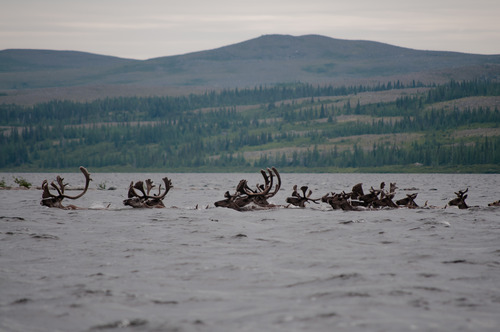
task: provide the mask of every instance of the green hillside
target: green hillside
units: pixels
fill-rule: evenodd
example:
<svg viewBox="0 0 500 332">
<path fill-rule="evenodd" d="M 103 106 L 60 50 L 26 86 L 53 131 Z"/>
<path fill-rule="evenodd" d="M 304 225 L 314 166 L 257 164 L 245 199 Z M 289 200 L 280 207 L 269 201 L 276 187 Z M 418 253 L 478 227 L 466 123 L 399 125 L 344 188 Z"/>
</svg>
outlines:
<svg viewBox="0 0 500 332">
<path fill-rule="evenodd" d="M 227 89 L 183 96 L 106 98 L 84 103 L 57 100 L 28 107 L 17 105 L 0 105 L 1 146 L 0 169 L 22 171 L 76 170 L 81 164 L 95 171 L 245 171 L 273 165 L 284 171 L 325 171 L 500 172 L 500 83 L 488 80 L 476 80 L 434 85 L 427 85 L 419 82 L 405 83 L 390 81 L 383 84 L 346 86 L 292 84 L 242 89 Z"/>
</svg>

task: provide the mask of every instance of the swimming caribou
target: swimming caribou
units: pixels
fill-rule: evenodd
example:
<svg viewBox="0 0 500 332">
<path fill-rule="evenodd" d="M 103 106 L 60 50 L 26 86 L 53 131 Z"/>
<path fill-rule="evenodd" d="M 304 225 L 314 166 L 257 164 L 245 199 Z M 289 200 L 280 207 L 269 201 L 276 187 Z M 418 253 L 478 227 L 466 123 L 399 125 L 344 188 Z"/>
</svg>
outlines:
<svg viewBox="0 0 500 332">
<path fill-rule="evenodd" d="M 407 194 L 405 198 L 393 202 L 397 188 L 395 183 L 390 183 L 389 191 L 385 190 L 385 182 L 381 183 L 379 189 L 370 188 L 369 193 L 365 195 L 361 182 L 353 186 L 351 192 L 329 193 L 320 198 L 311 198 L 312 192 L 307 186 L 299 187 L 294 185 L 291 197 L 286 198 L 287 206 L 271 204 L 268 199 L 276 195 L 281 187 L 281 177 L 275 166 L 261 171 L 265 184 L 258 184 L 254 190 L 249 187 L 247 180 L 243 179 L 238 183 L 234 195 L 227 191 L 224 195 L 225 199 L 214 203 L 215 207 L 225 207 L 240 211 L 295 206 L 304 207 L 309 201 L 319 205 L 319 201 L 329 204 L 333 209 L 351 210 L 406 207 L 411 208 L 419 208 L 415 200 L 417 193 Z M 131 182 L 128 189 L 128 198 L 123 200 L 123 204 L 135 208 L 164 208 L 163 200 L 172 187 L 172 181 L 167 177 L 163 177 L 164 188 L 162 193 L 162 184 L 159 185 L 157 194 L 153 194 L 152 190 L 156 187 L 151 180 Z M 61 176 L 56 176 L 56 181 L 50 183 L 45 179 L 41 187 L 43 191 L 40 204 L 47 207 L 71 210 L 83 208 L 71 204 L 63 206 L 63 199 L 69 199 L 76 200 L 86 193 L 92 180 L 89 171 L 81 165 L 80 170 L 85 178 L 85 186 L 80 194 L 72 196 L 66 194 L 65 190 L 68 185 Z M 466 203 L 468 189 L 455 192 L 456 197 L 448 202 L 447 206 L 456 206 L 460 209 L 468 209 L 469 207 Z M 500 206 L 500 200 L 487 205 L 490 206 Z M 427 201 L 423 208 L 428 208 Z M 53 193 L 50 189 L 55 190 L 57 194 Z"/>
<path fill-rule="evenodd" d="M 302 208 L 306 206 L 304 205 L 309 202 L 313 202 L 314 203 L 319 204 L 318 201 L 322 199 L 321 198 L 313 199 L 309 197 L 313 194 L 311 189 L 307 194 L 308 188 L 309 190 L 308 186 L 303 186 L 299 189 L 303 192 L 301 196 L 297 189 L 297 185 L 294 185 L 292 195 L 292 197 L 290 197 L 286 198 L 286 202 L 289 204 L 287 207 L 291 205 L 297 206 Z"/>
<path fill-rule="evenodd" d="M 228 190 L 224 195 L 225 199 L 213 203 L 217 207 L 224 207 L 233 209 L 239 211 L 243 211 L 253 209 L 268 209 L 276 207 L 276 205 L 268 203 L 268 199 L 274 196 L 279 190 L 281 186 L 281 178 L 279 173 L 275 167 L 270 168 L 272 169 L 267 168 L 267 172 L 261 169 L 261 173 L 266 184 L 261 185 L 257 185 L 255 191 L 248 186 L 247 180 L 242 179 L 237 186 L 234 194 L 230 194 Z M 275 176 L 278 182 L 273 190 Z"/>
<path fill-rule="evenodd" d="M 151 194 L 151 190 L 155 187 L 152 180 L 148 178 L 145 182 L 145 186 L 143 181 L 138 181 L 134 184 L 133 180 L 129 186 L 128 194 L 128 198 L 123 201 L 124 205 L 133 207 L 134 208 L 165 208 L 163 201 L 169 191 L 173 187 L 171 180 L 164 176 L 163 180 L 165 187 L 164 193 L 161 193 L 161 183 L 158 189 L 158 194 Z M 136 191 L 137 189 L 139 193 Z"/>
<path fill-rule="evenodd" d="M 450 206 L 456 206 L 460 209 L 468 209 L 468 205 L 466 204 L 465 199 L 469 196 L 466 194 L 468 191 L 468 187 L 465 191 L 461 190 L 455 193 L 457 197 L 449 201 L 448 204 Z"/>
<path fill-rule="evenodd" d="M 57 191 L 57 195 L 51 193 L 49 189 L 49 184 L 47 180 L 44 180 L 41 187 L 43 191 L 42 196 L 41 205 L 53 208 L 57 208 L 69 210 L 81 209 L 81 208 L 71 204 L 66 206 L 63 205 L 62 202 L 64 198 L 75 200 L 83 196 L 87 191 L 91 180 L 90 174 L 84 166 L 80 166 L 80 170 L 83 174 L 86 181 L 84 190 L 79 194 L 75 196 L 70 196 L 65 194 L 65 189 L 68 184 L 64 182 L 64 178 L 62 178 L 58 175 L 56 179 L 57 184 L 53 182 L 50 183 L 50 186 Z"/>
</svg>

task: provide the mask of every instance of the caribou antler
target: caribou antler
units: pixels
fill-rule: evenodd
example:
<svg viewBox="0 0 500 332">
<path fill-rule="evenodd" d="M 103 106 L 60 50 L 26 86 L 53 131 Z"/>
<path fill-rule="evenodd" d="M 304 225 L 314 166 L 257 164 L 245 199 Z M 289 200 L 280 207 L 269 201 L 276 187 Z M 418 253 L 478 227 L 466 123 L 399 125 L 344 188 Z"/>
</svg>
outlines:
<svg viewBox="0 0 500 332">
<path fill-rule="evenodd" d="M 465 200 L 468 196 L 466 193 L 468 192 L 468 188 L 464 191 L 460 190 L 457 192 L 455 192 L 456 198 L 449 201 L 448 204 L 450 206 L 458 206 L 459 209 L 466 209 L 469 207 L 468 206 L 465 201 Z"/>
<path fill-rule="evenodd" d="M 357 199 L 360 197 L 365 195 L 362 187 L 362 183 L 358 183 L 352 187 L 351 193 L 349 194 L 351 199 Z"/>
<path fill-rule="evenodd" d="M 396 183 L 390 183 L 390 190 L 388 191 L 384 190 L 385 182 L 383 187 L 381 184 L 380 197 L 382 199 L 386 197 L 393 199 L 395 195 L 396 191 L 397 188 Z"/>
<path fill-rule="evenodd" d="M 278 182 L 275 187 L 274 191 L 272 193 L 268 194 L 268 198 L 271 197 L 272 197 L 280 190 L 281 186 L 281 177 L 279 173 L 275 167 L 272 167 L 272 170 L 276 176 Z"/>
<path fill-rule="evenodd" d="M 81 197 L 87 192 L 89 185 L 90 181 L 92 181 L 91 177 L 90 179 L 90 174 L 87 170 L 86 168 L 81 166 L 81 167 L 79 168 L 85 177 L 86 181 L 85 187 L 83 192 L 76 196 L 74 196 L 62 195 L 66 198 L 71 199 L 77 199 Z M 63 193 L 64 191 L 64 186 L 62 189 Z M 61 180 L 61 185 L 62 183 L 62 178 Z M 65 186 L 68 184 L 64 185 Z"/>
<path fill-rule="evenodd" d="M 163 200 L 166 196 L 169 191 L 173 186 L 171 180 L 166 177 L 162 179 L 165 185 L 165 189 L 163 193 L 161 193 L 161 185 L 159 186 L 158 195 L 150 195 L 151 191 L 155 186 L 152 180 L 148 178 L 145 182 L 145 186 L 143 181 L 138 181 L 134 184 L 133 180 L 129 186 L 128 195 L 128 199 L 123 201 L 124 205 L 128 205 L 137 208 L 164 208 Z M 136 190 L 136 188 L 140 193 L 139 195 Z"/>
<path fill-rule="evenodd" d="M 62 199 L 66 198 L 75 200 L 83 196 L 87 191 L 91 180 L 90 174 L 84 166 L 80 166 L 80 171 L 84 174 L 86 181 L 85 186 L 83 192 L 75 196 L 71 196 L 64 194 L 65 188 L 68 184 L 64 184 L 64 179 L 59 176 L 56 177 L 57 184 L 53 182 L 50 183 L 50 186 L 57 191 L 57 195 L 52 194 L 49 188 L 49 184 L 47 180 L 42 181 L 42 201 L 39 203 L 44 206 L 60 208 L 65 209 L 80 209 L 73 205 L 66 206 L 62 205 Z"/>
<path fill-rule="evenodd" d="M 309 198 L 312 194 L 312 190 L 310 190 L 307 194 L 308 188 L 309 190 L 308 186 L 303 186 L 299 189 L 302 191 L 302 197 L 300 194 L 297 190 L 297 185 L 294 185 L 292 195 L 294 197 L 287 197 L 286 202 L 295 206 L 304 207 L 307 202 L 311 201 L 317 204 L 319 204 L 317 201 L 321 200 L 321 198 L 315 199 Z"/>
<path fill-rule="evenodd" d="M 234 209 L 240 211 L 246 206 L 252 203 L 262 208 L 275 207 L 267 201 L 267 199 L 274 196 L 279 190 L 281 186 L 281 178 L 279 173 L 275 167 L 270 168 L 272 169 L 267 168 L 267 173 L 264 169 L 260 171 L 264 179 L 265 185 L 257 185 L 255 191 L 248 186 L 248 181 L 243 179 L 237 185 L 235 194 L 233 196 L 228 192 L 225 193 L 225 199 L 214 203 L 216 207 L 225 207 Z M 274 175 L 277 179 L 277 183 L 273 191 L 272 190 L 274 182 Z"/>
<path fill-rule="evenodd" d="M 261 186 L 257 185 L 257 190 L 255 191 L 251 190 L 248 186 L 246 180 L 244 180 L 244 185 L 241 186 L 241 188 L 246 195 L 251 196 L 261 196 L 265 197 L 269 192 L 273 184 L 273 174 L 272 172 L 268 167 L 267 170 L 269 174 L 269 177 L 264 170 L 261 170 L 261 174 L 262 174 L 265 180 L 265 185 L 263 189 Z"/>
</svg>

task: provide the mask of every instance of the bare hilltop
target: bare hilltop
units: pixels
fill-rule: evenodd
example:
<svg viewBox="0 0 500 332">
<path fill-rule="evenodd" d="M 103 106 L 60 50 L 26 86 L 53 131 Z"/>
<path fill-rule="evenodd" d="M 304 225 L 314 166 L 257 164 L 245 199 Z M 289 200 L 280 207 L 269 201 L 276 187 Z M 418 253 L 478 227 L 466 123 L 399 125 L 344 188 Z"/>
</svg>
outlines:
<svg viewBox="0 0 500 332">
<path fill-rule="evenodd" d="M 371 41 L 342 40 L 318 35 L 292 36 L 288 35 L 265 35 L 257 38 L 215 49 L 179 55 L 142 60 L 129 59 L 72 51 L 13 49 L 0 51 L 0 103 L 30 104 L 56 99 L 85 101 L 108 97 L 133 96 L 177 95 L 230 88 L 249 88 L 299 82 L 322 85 L 327 84 L 346 85 L 369 84 L 398 80 L 405 83 L 416 81 L 427 83 L 442 83 L 451 80 L 490 79 L 497 80 L 500 74 L 500 55 L 484 55 L 410 49 Z"/>
</svg>

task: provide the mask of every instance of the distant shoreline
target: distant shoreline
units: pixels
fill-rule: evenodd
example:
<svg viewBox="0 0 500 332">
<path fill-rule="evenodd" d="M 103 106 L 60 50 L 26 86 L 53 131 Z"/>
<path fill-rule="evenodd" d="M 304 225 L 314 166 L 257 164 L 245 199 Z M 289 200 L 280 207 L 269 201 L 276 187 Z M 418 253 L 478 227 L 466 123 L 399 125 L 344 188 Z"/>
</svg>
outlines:
<svg viewBox="0 0 500 332">
<path fill-rule="evenodd" d="M 312 173 L 330 173 L 334 174 L 351 173 L 367 174 L 371 173 L 380 174 L 388 173 L 401 174 L 500 174 L 500 165 L 486 164 L 480 164 L 478 165 L 464 165 L 456 167 L 449 166 L 437 167 L 417 165 L 406 165 L 357 168 L 314 167 L 309 168 L 299 167 L 279 167 L 280 173 L 301 173 L 305 174 Z M 196 173 L 253 173 L 261 169 L 258 167 L 239 167 L 217 168 L 212 167 L 194 168 L 180 168 L 160 169 L 156 168 L 146 169 L 140 169 L 129 167 L 105 167 L 97 168 L 87 167 L 91 173 Z M 0 169 L 0 178 L 3 174 L 40 173 L 79 173 L 78 167 L 57 169 L 32 169 L 24 167 L 20 168 L 14 168 Z"/>
</svg>

